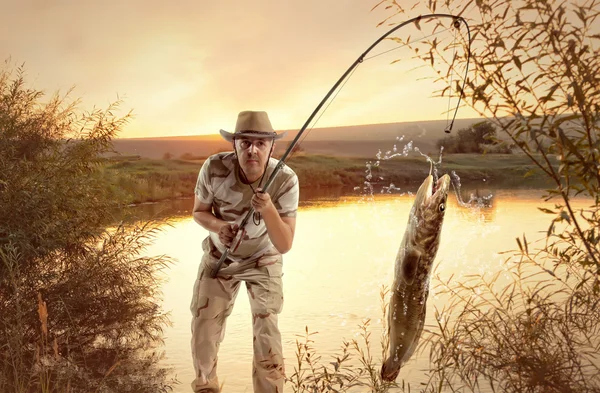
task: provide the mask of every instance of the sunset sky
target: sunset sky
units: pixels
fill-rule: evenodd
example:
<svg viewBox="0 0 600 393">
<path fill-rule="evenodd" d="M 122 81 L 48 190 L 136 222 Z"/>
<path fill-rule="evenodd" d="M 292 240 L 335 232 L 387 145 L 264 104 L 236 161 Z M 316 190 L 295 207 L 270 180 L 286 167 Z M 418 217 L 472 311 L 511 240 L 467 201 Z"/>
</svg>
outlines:
<svg viewBox="0 0 600 393">
<path fill-rule="evenodd" d="M 299 129 L 330 88 L 363 51 L 390 27 L 376 25 L 391 14 L 382 8 L 371 11 L 377 0 L 221 1 L 108 0 L 104 1 L 34 0 L 14 1 L 4 0 L 0 17 L 0 54 L 13 65 L 25 64 L 26 78 L 30 85 L 49 94 L 75 87 L 71 97 L 82 99 L 81 109 L 104 108 L 119 97 L 124 100 L 120 115 L 132 110 L 135 117 L 118 136 L 123 138 L 214 134 L 221 128 L 232 130 L 239 110 L 267 110 L 275 129 Z M 363 64 L 315 127 L 342 125 L 437 119 L 447 119 L 448 100 L 430 98 L 440 85 L 420 78 L 427 69 L 409 71 L 415 64 L 390 65 L 392 58 L 382 56 L 372 62 Z M 458 118 L 476 117 L 468 108 L 461 108 Z M 394 56 L 410 56 L 409 49 L 401 49 Z M 417 29 L 411 28 L 402 33 L 415 34 Z"/>
</svg>

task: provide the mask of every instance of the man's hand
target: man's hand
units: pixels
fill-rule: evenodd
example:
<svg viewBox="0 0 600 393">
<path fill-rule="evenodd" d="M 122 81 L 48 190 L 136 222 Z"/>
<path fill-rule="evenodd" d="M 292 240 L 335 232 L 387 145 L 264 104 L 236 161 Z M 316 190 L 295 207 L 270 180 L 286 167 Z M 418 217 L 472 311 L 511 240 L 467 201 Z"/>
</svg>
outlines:
<svg viewBox="0 0 600 393">
<path fill-rule="evenodd" d="M 238 224 L 233 225 L 233 226 L 229 224 L 222 225 L 218 233 L 219 237 L 219 239 L 225 246 L 229 248 L 238 231 L 239 227 Z"/>
<path fill-rule="evenodd" d="M 251 205 L 257 213 L 262 213 L 266 210 L 274 206 L 268 193 L 264 193 L 261 188 L 257 188 L 257 192 L 254 195 L 251 201 Z"/>
</svg>

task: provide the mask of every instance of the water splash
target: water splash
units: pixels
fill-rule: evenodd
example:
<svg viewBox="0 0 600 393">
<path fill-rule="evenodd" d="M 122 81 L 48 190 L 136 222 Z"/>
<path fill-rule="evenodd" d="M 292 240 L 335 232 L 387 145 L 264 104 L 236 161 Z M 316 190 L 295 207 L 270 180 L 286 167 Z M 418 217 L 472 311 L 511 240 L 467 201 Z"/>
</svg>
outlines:
<svg viewBox="0 0 600 393">
<path fill-rule="evenodd" d="M 365 165 L 366 166 L 365 175 L 365 180 L 363 184 L 361 198 L 360 202 L 369 201 L 369 202 L 374 200 L 374 196 L 373 192 L 374 188 L 372 182 L 371 182 L 373 178 L 372 169 L 380 166 L 380 161 L 378 160 L 374 162 L 367 161 Z M 360 190 L 360 187 L 355 187 L 354 190 Z M 381 177 L 378 179 L 382 179 Z"/>
<path fill-rule="evenodd" d="M 398 156 L 407 157 L 411 152 L 415 152 L 419 154 L 426 159 L 426 161 L 432 164 L 433 168 L 433 173 L 434 181 L 437 181 L 439 177 L 438 172 L 438 167 L 442 165 L 443 151 L 444 147 L 442 145 L 440 148 L 440 152 L 438 161 L 436 161 L 420 150 L 416 145 L 415 147 L 413 141 L 410 141 L 403 146 L 402 152 L 397 152 L 397 148 L 395 144 L 392 151 L 388 151 L 385 155 L 381 156 L 381 151 L 380 149 L 377 155 L 378 159 L 388 160 Z M 404 136 L 403 136 L 398 140 L 403 140 Z"/>
<path fill-rule="evenodd" d="M 383 186 L 381 190 L 381 193 L 390 193 L 390 194 L 394 191 L 401 191 L 401 188 L 395 186 L 394 183 L 390 183 L 390 185 L 388 186 Z"/>
<path fill-rule="evenodd" d="M 398 147 L 395 143 L 390 151 L 389 149 L 385 154 L 379 149 L 376 155 L 377 161 L 373 162 L 369 161 L 365 163 L 366 168 L 364 185 L 362 187 L 358 186 L 354 187 L 354 191 L 362 191 L 360 202 L 369 201 L 374 201 L 374 190 L 372 169 L 379 166 L 382 160 L 388 160 L 397 156 L 402 156 L 406 157 L 411 152 L 418 148 L 413 147 L 413 142 L 411 141 L 404 145 L 401 152 L 398 151 Z M 380 192 L 389 194 L 401 191 L 401 188 L 397 187 L 394 183 L 390 183 L 389 186 L 382 186 Z M 395 138 L 398 142 L 402 142 L 404 139 L 404 135 Z M 380 175 L 377 179 L 378 181 L 385 180 Z"/>
<path fill-rule="evenodd" d="M 451 183 L 453 186 L 458 203 L 461 207 L 472 208 L 480 208 L 487 207 L 491 206 L 492 202 L 493 194 L 490 194 L 486 196 L 480 196 L 474 193 L 471 193 L 468 200 L 466 202 L 462 199 L 461 190 L 461 183 L 460 178 L 455 171 L 451 171 Z"/>
<path fill-rule="evenodd" d="M 435 183 L 439 178 L 438 169 L 442 164 L 444 146 L 440 147 L 439 157 L 437 161 L 421 151 L 419 147 L 415 146 L 412 140 L 405 143 L 400 150 L 395 143 L 392 148 L 384 153 L 379 149 L 377 153 L 375 162 L 366 161 L 365 180 L 363 186 L 354 187 L 354 191 L 362 191 L 360 202 L 369 201 L 374 201 L 374 185 L 372 169 L 380 166 L 381 161 L 389 160 L 395 157 L 407 157 L 411 152 L 415 152 L 426 159 L 426 162 L 430 163 L 432 168 L 431 172 Z M 396 187 L 393 182 L 388 186 L 382 186 L 380 192 L 390 194 L 394 192 L 400 192 L 402 188 Z M 399 142 L 404 141 L 404 135 L 395 138 Z M 377 181 L 385 180 L 382 177 L 378 177 Z M 409 197 L 413 195 L 411 192 L 408 192 Z M 399 195 L 405 195 L 404 192 Z"/>
</svg>

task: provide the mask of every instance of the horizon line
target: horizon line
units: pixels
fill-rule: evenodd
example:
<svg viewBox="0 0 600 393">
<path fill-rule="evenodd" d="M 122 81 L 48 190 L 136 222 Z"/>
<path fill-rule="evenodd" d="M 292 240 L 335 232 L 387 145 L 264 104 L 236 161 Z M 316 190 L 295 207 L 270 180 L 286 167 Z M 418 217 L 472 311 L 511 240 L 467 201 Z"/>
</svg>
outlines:
<svg viewBox="0 0 600 393">
<path fill-rule="evenodd" d="M 378 125 L 401 124 L 420 123 L 443 122 L 449 122 L 449 119 L 438 119 L 436 120 L 416 120 L 410 121 L 388 122 L 379 123 L 357 124 L 333 126 L 327 126 L 312 128 L 306 128 L 309 130 L 313 129 L 314 130 L 332 128 L 346 128 Z M 128 140 L 151 139 L 189 138 L 210 137 L 221 138 L 220 134 L 217 132 L 210 134 L 201 134 L 179 135 L 159 136 L 137 137 L 114 138 L 114 140 Z M 474 120 L 487 119 L 484 117 L 468 117 L 466 118 L 456 118 L 455 121 L 460 120 Z M 295 129 L 281 129 L 275 130 L 281 132 L 296 132 L 300 130 L 300 128 Z"/>
</svg>

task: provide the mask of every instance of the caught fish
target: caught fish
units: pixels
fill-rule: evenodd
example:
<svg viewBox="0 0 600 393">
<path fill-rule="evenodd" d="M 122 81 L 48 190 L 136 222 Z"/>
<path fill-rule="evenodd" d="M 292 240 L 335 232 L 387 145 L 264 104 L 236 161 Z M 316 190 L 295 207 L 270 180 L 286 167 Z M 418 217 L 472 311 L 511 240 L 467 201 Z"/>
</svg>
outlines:
<svg viewBox="0 0 600 393">
<path fill-rule="evenodd" d="M 427 299 L 429 291 L 429 283 L 433 262 L 439 246 L 441 231 L 446 208 L 446 202 L 451 178 L 446 173 L 435 184 L 431 173 L 421 185 L 416 195 L 414 203 L 410 213 L 406 230 L 396 258 L 394 279 L 389 307 L 388 324 L 388 330 L 390 342 L 388 357 L 384 362 L 381 371 L 382 380 L 394 381 L 398 375 L 401 367 L 412 355 L 416 348 L 424 326 Z"/>
</svg>

